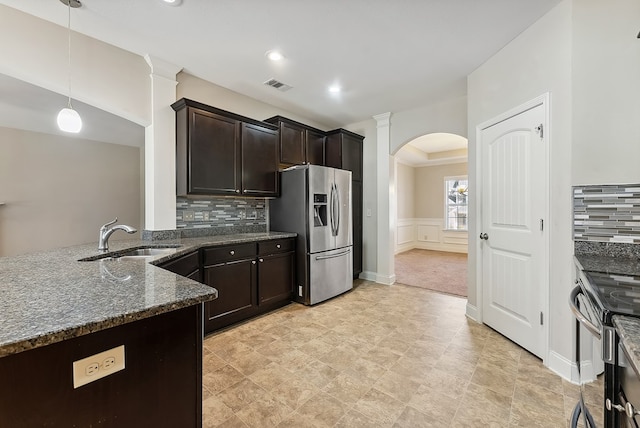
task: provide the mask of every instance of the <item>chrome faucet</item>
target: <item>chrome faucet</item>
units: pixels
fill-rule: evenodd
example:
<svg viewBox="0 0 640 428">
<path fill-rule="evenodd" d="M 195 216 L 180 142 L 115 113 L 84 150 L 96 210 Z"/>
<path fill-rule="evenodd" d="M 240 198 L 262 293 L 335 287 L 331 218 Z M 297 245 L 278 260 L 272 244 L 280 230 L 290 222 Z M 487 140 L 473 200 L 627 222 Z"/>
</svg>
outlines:
<svg viewBox="0 0 640 428">
<path fill-rule="evenodd" d="M 114 220 L 104 225 L 100 228 L 99 233 L 98 250 L 103 251 L 108 251 L 108 240 L 111 235 L 117 230 L 122 230 L 130 234 L 137 232 L 137 229 L 127 225 L 119 225 L 109 228 L 107 227 L 115 224 L 118 220 L 117 216 Z"/>
</svg>

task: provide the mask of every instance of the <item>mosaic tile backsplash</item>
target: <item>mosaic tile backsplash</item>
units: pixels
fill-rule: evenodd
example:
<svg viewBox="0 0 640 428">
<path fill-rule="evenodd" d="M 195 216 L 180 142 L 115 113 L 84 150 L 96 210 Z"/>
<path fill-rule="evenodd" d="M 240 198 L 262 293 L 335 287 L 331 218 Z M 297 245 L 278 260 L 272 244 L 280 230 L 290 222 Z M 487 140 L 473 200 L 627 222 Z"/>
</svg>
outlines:
<svg viewBox="0 0 640 428">
<path fill-rule="evenodd" d="M 625 185 L 574 186 L 573 190 L 574 198 L 574 241 L 625 243 L 640 244 L 640 184 Z"/>
<path fill-rule="evenodd" d="M 218 229 L 216 234 L 224 234 L 228 228 L 228 234 L 235 233 L 240 228 L 249 230 L 253 232 L 267 232 L 268 206 L 264 199 L 218 198 L 201 198 L 195 199 L 178 197 L 176 205 L 176 229 L 202 229 L 213 228 Z"/>
</svg>

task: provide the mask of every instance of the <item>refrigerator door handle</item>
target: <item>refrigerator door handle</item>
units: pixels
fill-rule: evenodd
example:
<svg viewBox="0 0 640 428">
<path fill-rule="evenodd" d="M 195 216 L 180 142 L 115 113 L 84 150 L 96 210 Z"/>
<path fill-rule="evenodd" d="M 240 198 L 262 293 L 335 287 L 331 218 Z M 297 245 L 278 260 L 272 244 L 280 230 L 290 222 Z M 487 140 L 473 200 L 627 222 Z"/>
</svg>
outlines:
<svg viewBox="0 0 640 428">
<path fill-rule="evenodd" d="M 315 259 L 318 260 L 322 260 L 334 258 L 343 256 L 350 253 L 351 251 L 349 248 L 348 250 L 338 253 L 332 255 L 324 256 L 316 256 Z"/>
<path fill-rule="evenodd" d="M 336 230 L 337 230 L 336 226 L 335 211 L 335 184 L 333 183 L 331 184 L 330 203 L 330 209 L 331 231 L 333 236 L 337 236 Z"/>
<path fill-rule="evenodd" d="M 340 226 L 341 208 L 340 204 L 340 200 L 339 189 L 337 184 L 334 184 L 335 188 L 335 192 L 336 202 L 335 204 L 337 213 L 336 219 L 335 236 L 337 236 L 339 232 Z"/>
</svg>

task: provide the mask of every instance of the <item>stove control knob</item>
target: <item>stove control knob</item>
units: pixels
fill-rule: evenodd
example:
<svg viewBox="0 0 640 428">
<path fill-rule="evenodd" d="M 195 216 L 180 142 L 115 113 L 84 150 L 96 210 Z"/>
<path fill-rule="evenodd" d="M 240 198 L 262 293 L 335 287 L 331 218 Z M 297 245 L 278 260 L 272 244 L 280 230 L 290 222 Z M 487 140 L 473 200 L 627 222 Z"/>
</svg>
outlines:
<svg viewBox="0 0 640 428">
<path fill-rule="evenodd" d="M 633 419 L 636 415 L 640 414 L 640 412 L 638 412 L 630 402 L 627 402 L 625 405 L 625 412 L 626 414 L 629 419 Z"/>
</svg>

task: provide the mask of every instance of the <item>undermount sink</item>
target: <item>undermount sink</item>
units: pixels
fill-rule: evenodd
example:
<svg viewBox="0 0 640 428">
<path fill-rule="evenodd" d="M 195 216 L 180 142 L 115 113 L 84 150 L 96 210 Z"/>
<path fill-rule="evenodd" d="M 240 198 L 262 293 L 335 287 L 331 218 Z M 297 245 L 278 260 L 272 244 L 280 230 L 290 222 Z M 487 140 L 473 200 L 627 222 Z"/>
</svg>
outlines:
<svg viewBox="0 0 640 428">
<path fill-rule="evenodd" d="M 118 257 L 144 257 L 161 255 L 168 254 L 175 252 L 176 248 L 137 248 L 139 249 L 130 250 L 120 254 Z"/>
<path fill-rule="evenodd" d="M 173 254 L 180 245 L 175 246 L 145 246 L 136 248 L 128 249 L 101 254 L 80 259 L 79 261 L 113 260 L 142 259 L 163 255 Z"/>
</svg>

